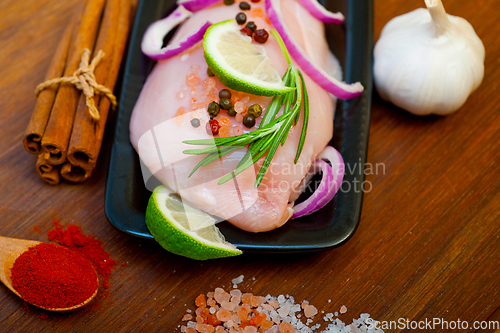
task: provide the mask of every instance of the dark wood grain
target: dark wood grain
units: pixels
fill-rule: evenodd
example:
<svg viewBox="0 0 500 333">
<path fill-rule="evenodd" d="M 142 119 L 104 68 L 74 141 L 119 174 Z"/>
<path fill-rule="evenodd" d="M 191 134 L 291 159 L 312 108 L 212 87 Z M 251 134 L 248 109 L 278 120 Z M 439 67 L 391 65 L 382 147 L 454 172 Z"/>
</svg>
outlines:
<svg viewBox="0 0 500 333">
<path fill-rule="evenodd" d="M 446 0 L 444 4 L 449 13 L 466 18 L 475 28 L 486 47 L 485 76 L 481 87 L 471 95 L 461 110 L 447 117 L 415 117 L 382 100 L 374 92 L 368 163 L 384 163 L 385 169 L 366 176 L 373 188 L 365 195 L 360 226 L 351 240 L 339 248 L 320 253 L 285 255 L 245 254 L 241 257 L 205 262 L 197 262 L 169 254 L 156 243 L 126 236 L 117 231 L 107 222 L 103 207 L 107 160 L 110 149 L 110 136 L 106 136 L 98 165 L 90 180 L 80 185 L 63 184 L 53 187 L 42 182 L 35 171 L 36 158 L 23 150 L 22 137 L 35 103 L 34 89 L 43 79 L 54 49 L 79 0 L 32 0 L 18 1 L 0 0 L 0 166 L 0 201 L 1 235 L 46 241 L 45 233 L 34 232 L 35 225 L 46 230 L 54 220 L 81 225 L 84 231 L 103 240 L 105 248 L 117 261 L 127 263 L 116 270 L 111 280 L 111 295 L 96 307 L 70 314 L 53 316 L 46 320 L 40 320 L 37 310 L 25 310 L 21 300 L 6 288 L 0 288 L 0 320 L 2 331 L 124 331 L 133 332 L 142 330 L 174 332 L 186 307 L 191 307 L 196 296 L 220 286 L 229 288 L 233 278 L 243 274 L 246 280 L 239 287 L 257 294 L 289 294 L 300 300 L 307 299 L 321 311 L 334 312 L 345 304 L 349 311 L 340 317 L 345 323 L 365 312 L 380 320 L 422 320 L 436 318 L 467 321 L 486 320 L 500 305 L 500 114 L 500 44 L 498 40 L 500 32 L 498 4 L 496 0 L 463 1 Z M 375 0 L 375 39 L 389 19 L 424 5 L 423 0 Z"/>
</svg>

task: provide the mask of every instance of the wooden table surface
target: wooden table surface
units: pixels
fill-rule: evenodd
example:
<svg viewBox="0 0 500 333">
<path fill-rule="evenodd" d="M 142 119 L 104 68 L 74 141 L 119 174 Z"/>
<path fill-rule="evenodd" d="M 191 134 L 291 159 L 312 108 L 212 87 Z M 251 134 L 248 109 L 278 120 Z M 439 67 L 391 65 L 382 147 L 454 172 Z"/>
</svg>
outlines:
<svg viewBox="0 0 500 333">
<path fill-rule="evenodd" d="M 239 257 L 215 261 L 197 262 L 167 253 L 157 243 L 127 236 L 114 229 L 107 221 L 104 211 L 104 192 L 111 138 L 106 137 L 98 166 L 90 180 L 80 186 L 64 183 L 54 187 L 42 182 L 34 169 L 36 157 L 25 152 L 22 146 L 22 137 L 35 103 L 34 87 L 43 80 L 54 49 L 79 0 L 0 0 L 0 7 L 0 185 L 0 235 L 46 241 L 47 234 L 34 231 L 36 226 L 46 231 L 54 220 L 81 225 L 84 232 L 103 240 L 105 249 L 124 266 L 117 268 L 111 280 L 111 294 L 98 307 L 42 320 L 37 310 L 26 310 L 21 300 L 6 288 L 0 287 L 0 325 L 3 332 L 26 331 L 137 331 L 142 330 L 174 332 L 186 308 L 191 307 L 196 296 L 220 286 L 229 288 L 233 278 L 244 274 L 245 280 L 239 287 L 260 295 L 290 294 L 297 300 L 308 300 L 321 311 L 336 312 L 343 304 L 349 310 L 339 318 L 348 323 L 365 311 L 378 320 L 397 320 L 401 318 L 417 321 L 435 318 L 468 321 L 470 333 L 473 321 L 487 320 L 500 305 L 500 118 L 500 42 L 500 13 L 496 0 L 461 1 L 445 0 L 448 13 L 466 18 L 474 27 L 486 47 L 485 77 L 479 89 L 471 95 L 461 110 L 447 117 L 421 117 L 413 116 L 384 101 L 374 92 L 373 97 L 368 163 L 385 163 L 385 174 L 366 175 L 373 188 L 365 194 L 360 225 L 353 238 L 339 248 L 319 253 L 292 255 L 245 254 Z M 375 41 L 385 23 L 393 17 L 425 5 L 423 0 L 374 0 Z"/>
</svg>

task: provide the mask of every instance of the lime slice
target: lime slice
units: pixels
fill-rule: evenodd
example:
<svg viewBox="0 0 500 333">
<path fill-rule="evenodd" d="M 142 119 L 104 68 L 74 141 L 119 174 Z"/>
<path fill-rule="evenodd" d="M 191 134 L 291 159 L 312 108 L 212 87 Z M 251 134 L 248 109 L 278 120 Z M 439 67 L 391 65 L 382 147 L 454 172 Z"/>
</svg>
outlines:
<svg viewBox="0 0 500 333">
<path fill-rule="evenodd" d="M 241 33 L 240 28 L 234 20 L 228 20 L 213 25 L 208 28 L 204 36 L 203 45 L 206 62 L 211 70 L 223 84 L 235 90 L 257 95 L 266 96 L 271 96 L 283 94 L 295 88 L 286 87 L 277 71 L 273 66 L 263 47 L 252 44 L 252 38 Z"/>
<path fill-rule="evenodd" d="M 162 247 L 171 252 L 180 255 L 199 260 L 212 259 L 239 255 L 243 252 L 238 250 L 235 246 L 225 241 L 224 237 L 215 225 L 216 220 L 211 216 L 186 204 L 184 204 L 176 194 L 164 186 L 158 186 L 154 191 L 149 200 L 145 219 L 147 227 L 156 240 Z"/>
</svg>

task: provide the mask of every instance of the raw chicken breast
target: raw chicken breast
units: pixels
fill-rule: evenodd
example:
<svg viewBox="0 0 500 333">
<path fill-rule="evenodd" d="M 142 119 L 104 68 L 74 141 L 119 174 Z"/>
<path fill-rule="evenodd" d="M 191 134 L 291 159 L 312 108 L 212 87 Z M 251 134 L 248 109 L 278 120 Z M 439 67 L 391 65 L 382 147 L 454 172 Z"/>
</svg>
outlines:
<svg viewBox="0 0 500 333">
<path fill-rule="evenodd" d="M 252 232 L 267 231 L 282 226 L 293 214 L 293 202 L 298 196 L 298 188 L 316 157 L 324 148 L 332 137 L 333 127 L 334 98 L 305 75 L 305 79 L 310 101 L 310 114 L 307 137 L 298 164 L 293 164 L 302 126 L 302 117 L 298 125 L 292 128 L 284 146 L 278 149 L 272 163 L 259 187 L 254 189 L 255 179 L 263 159 L 224 185 L 217 185 L 217 180 L 222 176 L 233 171 L 246 151 L 236 151 L 199 169 L 189 178 L 188 177 L 194 167 L 204 156 L 185 155 L 184 150 L 202 147 L 183 144 L 183 140 L 212 138 L 206 132 L 205 124 L 209 119 L 206 108 L 211 101 L 218 101 L 218 92 L 225 87 L 214 77 L 210 79 L 206 73 L 207 68 L 201 43 L 176 57 L 158 63 L 148 78 L 135 106 L 130 123 L 131 141 L 144 164 L 157 179 L 177 193 L 193 206 L 225 220 L 242 229 Z M 315 19 L 295 0 L 283 0 L 282 6 L 287 25 L 303 48 L 315 62 L 340 79 L 340 67 L 330 53 L 324 37 L 324 25 Z M 221 3 L 196 13 L 183 24 L 174 36 L 174 40 L 181 39 L 206 21 L 218 22 L 235 17 L 240 10 L 237 5 L 226 6 Z M 283 75 L 288 65 L 275 39 L 271 36 L 263 46 L 279 74 Z M 252 3 L 252 9 L 246 12 L 249 21 L 254 21 L 259 29 L 271 29 L 262 3 Z M 232 91 L 233 105 L 239 102 L 238 107 L 259 103 L 265 111 L 271 99 Z M 241 125 L 241 118 L 229 117 L 222 109 L 216 120 L 231 122 L 231 130 L 220 135 L 235 135 L 250 131 Z M 199 118 L 202 124 L 196 129 L 189 121 L 194 118 Z M 255 130 L 263 117 L 258 117 Z"/>
</svg>

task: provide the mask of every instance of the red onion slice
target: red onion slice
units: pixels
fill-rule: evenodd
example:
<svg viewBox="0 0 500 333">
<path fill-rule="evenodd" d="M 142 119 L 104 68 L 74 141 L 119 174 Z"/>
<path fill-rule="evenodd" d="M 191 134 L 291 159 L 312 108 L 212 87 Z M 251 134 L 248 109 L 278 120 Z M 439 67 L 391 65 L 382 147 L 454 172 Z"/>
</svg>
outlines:
<svg viewBox="0 0 500 333">
<path fill-rule="evenodd" d="M 181 5 L 185 7 L 187 9 L 192 12 L 196 12 L 200 10 L 210 6 L 221 1 L 222 0 L 178 0 L 176 5 Z"/>
<path fill-rule="evenodd" d="M 341 12 L 334 13 L 329 11 L 320 4 L 319 4 L 317 0 L 299 0 L 304 8 L 314 17 L 324 23 L 329 24 L 335 24 L 340 25 L 344 20 L 344 16 Z"/>
<path fill-rule="evenodd" d="M 181 6 L 179 6 L 169 15 L 165 18 L 151 24 L 147 29 L 143 37 L 141 44 L 142 53 L 155 60 L 164 60 L 175 56 L 183 52 L 202 40 L 205 32 L 211 24 L 208 21 L 185 38 L 176 43 L 170 44 L 166 47 L 162 48 L 163 42 L 163 38 L 173 29 L 192 15 L 192 12 Z"/>
<path fill-rule="evenodd" d="M 349 99 L 357 96 L 361 94 L 364 88 L 359 82 L 349 84 L 337 80 L 311 61 L 309 57 L 302 49 L 293 37 L 291 33 L 286 26 L 283 16 L 281 12 L 280 0 L 266 0 L 265 4 L 268 16 L 272 24 L 281 36 L 289 52 L 300 67 L 309 77 L 325 90 L 331 93 L 335 96 L 342 99 Z"/>
<path fill-rule="evenodd" d="M 309 198 L 293 207 L 294 212 L 291 218 L 292 219 L 311 214 L 325 206 L 329 202 L 331 201 L 340 188 L 342 184 L 345 169 L 343 160 L 339 152 L 331 146 L 327 146 L 319 155 L 311 167 L 310 174 L 315 174 L 321 171 L 323 173 L 321 182 L 313 194 Z M 324 160 L 330 162 L 330 164 L 326 163 Z"/>
</svg>

